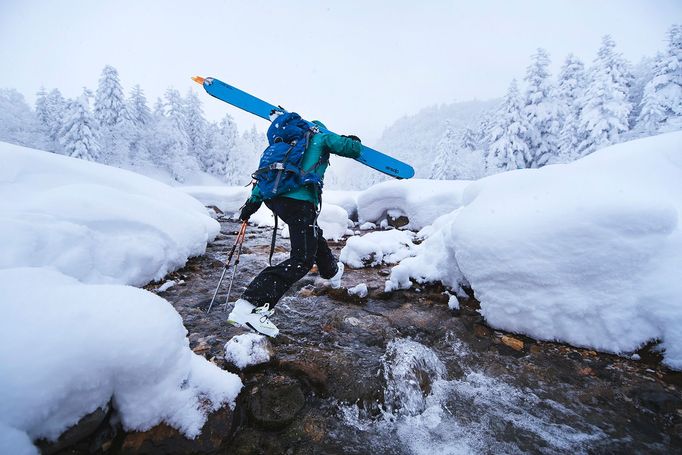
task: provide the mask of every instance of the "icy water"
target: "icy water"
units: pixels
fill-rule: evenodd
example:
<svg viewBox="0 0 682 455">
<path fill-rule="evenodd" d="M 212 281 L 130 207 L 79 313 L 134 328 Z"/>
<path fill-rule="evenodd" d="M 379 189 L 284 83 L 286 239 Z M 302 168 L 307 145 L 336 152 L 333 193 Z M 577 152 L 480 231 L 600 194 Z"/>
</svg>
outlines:
<svg viewBox="0 0 682 455">
<path fill-rule="evenodd" d="M 178 309 L 189 331 L 192 347 L 219 365 L 240 374 L 246 386 L 237 405 L 232 433 L 224 448 L 225 453 L 278 453 L 301 454 L 344 453 L 416 454 L 525 453 L 682 453 L 682 402 L 680 374 L 662 368 L 655 354 L 637 361 L 498 332 L 486 326 L 473 299 L 463 301 L 460 311 L 449 310 L 443 290 L 435 286 L 387 294 L 382 292 L 388 268 L 349 270 L 343 279 L 345 289 L 365 282 L 371 291 L 365 300 L 349 296 L 345 290 L 330 290 L 311 272 L 282 299 L 273 318 L 282 333 L 272 341 L 272 361 L 240 372 L 223 360 L 223 346 L 231 337 L 246 331 L 226 325 L 223 303 L 227 286 L 219 293 L 219 303 L 208 316 L 205 311 L 222 270 L 222 263 L 239 225 L 222 220 L 223 232 L 204 257 L 196 258 L 171 278 L 185 282 L 159 293 Z M 231 301 L 239 295 L 249 280 L 266 264 L 271 230 L 250 227 Z M 279 238 L 275 261 L 286 258 L 287 242 Z M 344 244 L 332 244 L 337 253 Z"/>
</svg>

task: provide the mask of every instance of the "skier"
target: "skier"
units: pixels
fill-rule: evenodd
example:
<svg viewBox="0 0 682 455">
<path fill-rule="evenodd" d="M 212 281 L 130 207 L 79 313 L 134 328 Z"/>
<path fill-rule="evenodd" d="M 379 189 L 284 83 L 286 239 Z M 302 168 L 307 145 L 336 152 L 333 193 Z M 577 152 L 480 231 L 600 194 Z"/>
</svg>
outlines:
<svg viewBox="0 0 682 455">
<path fill-rule="evenodd" d="M 265 198 L 257 183 L 253 188 L 251 195 L 242 208 L 239 217 L 241 221 L 246 221 L 258 210 L 263 202 L 272 210 L 275 215 L 285 221 L 289 228 L 291 248 L 289 259 L 276 265 L 265 268 L 254 278 L 237 301 L 228 317 L 228 322 L 237 325 L 247 326 L 263 334 L 275 337 L 280 331 L 269 319 L 274 312 L 274 307 L 286 291 L 297 281 L 307 274 L 315 263 L 321 277 L 327 279 L 332 286 L 339 287 L 344 268 L 343 263 L 337 261 L 323 236 L 323 231 L 317 224 L 318 211 L 321 203 L 321 185 L 329 160 L 330 153 L 350 158 L 356 158 L 360 155 L 362 146 L 359 137 L 352 135 L 342 136 L 326 131 L 326 127 L 320 121 L 313 121 L 315 125 L 322 128 L 307 138 L 307 143 L 299 169 L 312 175 L 314 183 L 304 184 L 271 198 Z M 278 137 L 274 138 L 268 130 L 268 138 L 272 143 L 282 140 Z M 276 117 L 282 113 L 274 112 L 273 125 L 277 124 Z"/>
</svg>

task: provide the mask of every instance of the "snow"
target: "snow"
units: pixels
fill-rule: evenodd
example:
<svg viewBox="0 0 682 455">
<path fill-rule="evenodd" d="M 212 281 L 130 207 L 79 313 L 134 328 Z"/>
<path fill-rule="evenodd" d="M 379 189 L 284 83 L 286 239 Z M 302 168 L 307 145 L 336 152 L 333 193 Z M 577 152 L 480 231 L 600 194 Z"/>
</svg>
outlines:
<svg viewBox="0 0 682 455">
<path fill-rule="evenodd" d="M 356 296 L 360 298 L 364 298 L 367 297 L 368 293 L 368 288 L 366 284 L 365 283 L 361 283 L 349 289 L 348 290 L 348 294 L 354 296 Z"/>
<path fill-rule="evenodd" d="M 84 282 L 140 285 L 163 278 L 167 273 L 183 266 L 189 257 L 203 254 L 207 245 L 219 232 L 219 225 L 201 204 L 177 190 L 143 176 L 112 167 L 0 142 L 0 216 L 0 268 L 15 267 L 51 267 Z"/>
<path fill-rule="evenodd" d="M 633 141 L 608 147 L 571 164 L 549 166 L 536 170 L 521 170 L 504 173 L 476 181 L 466 188 L 462 200 L 463 206 L 439 220 L 440 229 L 432 229 L 415 254 L 393 269 L 387 290 L 410 286 L 409 277 L 422 281 L 441 281 L 455 290 L 462 284 L 470 284 L 481 304 L 481 313 L 492 326 L 546 340 L 555 340 L 615 353 L 632 352 L 651 339 L 662 339 L 666 365 L 682 369 L 682 307 L 679 303 L 682 287 L 678 272 L 682 269 L 682 229 L 679 222 L 682 209 L 682 133 L 677 132 Z"/>
<path fill-rule="evenodd" d="M 371 267 L 377 266 L 383 263 L 390 264 L 394 264 L 414 254 L 415 246 L 412 241 L 416 235 L 412 232 L 392 229 L 394 230 L 372 232 L 361 236 L 352 237 L 348 239 L 340 254 L 340 261 L 354 268 Z"/>
<path fill-rule="evenodd" d="M 357 214 L 358 210 L 357 205 L 357 198 L 360 192 L 358 191 L 325 190 L 322 195 L 323 206 L 326 204 L 330 204 L 342 207 L 348 214 L 350 219 L 357 219 Z"/>
<path fill-rule="evenodd" d="M 250 195 L 250 190 L 248 187 L 236 186 L 185 186 L 183 187 L 178 187 L 178 189 L 193 197 L 199 201 L 205 206 L 214 206 L 218 208 L 227 215 L 230 216 L 238 212 Z"/>
<path fill-rule="evenodd" d="M 146 430 L 163 421 L 192 438 L 198 435 L 209 411 L 233 403 L 242 385 L 238 377 L 222 370 L 191 352 L 181 317 L 166 300 L 146 291 L 129 286 L 147 284 L 184 265 L 189 257 L 205 253 L 206 244 L 219 232 L 219 225 L 198 201 L 171 187 L 132 172 L 46 152 L 0 143 L 0 264 L 0 334 L 0 365 L 4 365 L 0 381 L 0 453 L 37 453 L 31 442 L 39 438 L 54 439 L 88 413 L 112 403 L 126 430 Z M 159 287 L 169 289 L 172 280 Z"/>
<path fill-rule="evenodd" d="M 175 281 L 171 280 L 170 280 L 168 281 L 167 281 L 157 288 L 156 292 L 164 292 L 171 288 L 177 284 Z"/>
<path fill-rule="evenodd" d="M 119 414 L 125 429 L 143 431 L 163 421 L 180 430 L 188 437 L 196 437 L 205 421 L 207 412 L 227 404 L 234 408 L 234 401 L 243 384 L 236 375 L 224 371 L 191 351 L 182 319 L 168 302 L 152 293 L 128 286 L 103 284 L 84 284 L 55 270 L 20 267 L 0 270 L 1 307 L 4 316 L 0 320 L 0 363 L 4 366 L 0 381 L 0 437 L 2 453 L 33 453 L 29 441 L 41 438 L 54 439 L 85 415 L 112 402 Z"/>
<path fill-rule="evenodd" d="M 449 298 L 448 299 L 448 305 L 449 309 L 453 310 L 457 310 L 461 307 L 460 306 L 457 296 L 453 294 L 448 294 Z"/>
<path fill-rule="evenodd" d="M 248 366 L 269 362 L 270 358 L 269 342 L 264 336 L 251 333 L 241 335 L 235 336 L 228 341 L 225 345 L 225 359 L 242 369 Z"/>
<path fill-rule="evenodd" d="M 323 231 L 324 238 L 328 240 L 339 240 L 345 235 L 346 235 L 349 223 L 349 214 L 345 209 L 339 206 L 325 203 L 323 205 L 317 220 L 318 224 Z"/>
<path fill-rule="evenodd" d="M 404 215 L 410 220 L 406 228 L 418 230 L 430 224 L 439 216 L 453 210 L 461 205 L 461 196 L 469 181 L 437 181 L 422 179 L 412 179 L 410 180 L 395 180 L 381 183 L 373 186 L 358 195 L 358 215 L 361 223 L 370 222 L 381 224 L 386 217 L 388 211 L 392 211 L 394 217 Z"/>
</svg>

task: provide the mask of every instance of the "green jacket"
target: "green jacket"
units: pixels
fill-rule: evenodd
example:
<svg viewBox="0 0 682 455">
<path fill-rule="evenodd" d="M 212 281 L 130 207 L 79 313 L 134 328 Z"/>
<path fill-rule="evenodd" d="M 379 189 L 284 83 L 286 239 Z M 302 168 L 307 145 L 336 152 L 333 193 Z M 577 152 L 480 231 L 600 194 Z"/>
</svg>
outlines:
<svg viewBox="0 0 682 455">
<path fill-rule="evenodd" d="M 306 170 L 312 170 L 320 160 L 319 166 L 312 171 L 319 176 L 322 181 L 324 174 L 329 164 L 329 156 L 331 153 L 345 157 L 352 158 L 356 158 L 360 155 L 362 147 L 360 143 L 351 139 L 329 132 L 320 132 L 312 136 L 302 159 L 301 167 Z M 311 202 L 318 206 L 319 204 L 319 196 L 314 188 L 308 185 L 302 187 L 283 194 L 280 196 Z M 255 201 L 262 200 L 258 187 L 254 185 L 252 192 L 251 199 Z"/>
</svg>

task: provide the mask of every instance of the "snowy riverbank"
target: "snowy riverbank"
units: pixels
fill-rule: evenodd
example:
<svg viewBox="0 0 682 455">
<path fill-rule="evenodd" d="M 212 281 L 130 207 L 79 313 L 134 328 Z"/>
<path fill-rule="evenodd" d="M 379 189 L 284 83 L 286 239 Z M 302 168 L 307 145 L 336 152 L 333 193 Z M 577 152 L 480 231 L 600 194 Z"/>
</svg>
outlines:
<svg viewBox="0 0 682 455">
<path fill-rule="evenodd" d="M 0 453 L 38 453 L 31 442 L 42 438 L 53 440 L 88 413 L 114 405 L 126 430 L 146 430 L 163 421 L 192 437 L 198 435 L 209 411 L 233 403 L 242 385 L 238 377 L 221 369 L 191 352 L 182 319 L 168 302 L 146 291 L 125 285 L 142 285 L 184 265 L 189 257 L 204 254 L 207 243 L 215 237 L 220 228 L 199 202 L 172 188 L 132 172 L 0 142 L 0 279 L 2 317 L 0 321 L 0 365 Z"/>
</svg>

